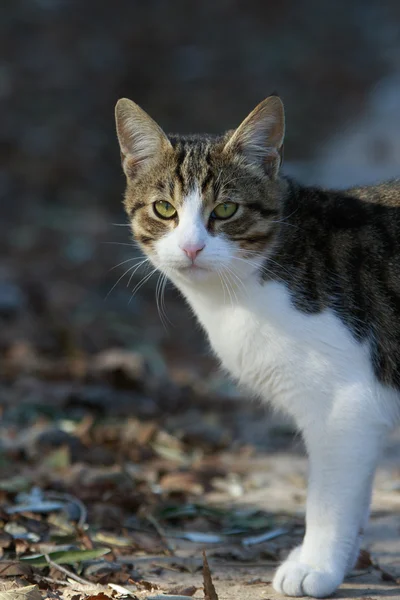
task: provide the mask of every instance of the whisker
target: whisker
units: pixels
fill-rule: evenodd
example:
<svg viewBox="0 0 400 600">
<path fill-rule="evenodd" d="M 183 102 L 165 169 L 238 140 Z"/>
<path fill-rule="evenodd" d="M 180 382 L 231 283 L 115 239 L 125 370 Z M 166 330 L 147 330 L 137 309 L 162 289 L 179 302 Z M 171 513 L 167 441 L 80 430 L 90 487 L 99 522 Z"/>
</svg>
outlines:
<svg viewBox="0 0 400 600">
<path fill-rule="evenodd" d="M 271 270 L 268 269 L 265 265 L 261 265 L 250 260 L 237 257 L 231 257 L 235 260 L 238 260 L 246 263 L 249 264 L 257 269 L 267 274 L 273 278 L 275 277 L 279 279 L 283 282 L 285 282 L 285 280 Z"/>
<path fill-rule="evenodd" d="M 150 273 L 143 277 L 141 281 L 137 284 L 136 285 L 133 290 L 129 301 L 128 303 L 129 305 L 137 291 L 152 277 L 152 275 L 159 269 L 155 268 Z"/>
<path fill-rule="evenodd" d="M 225 282 L 226 288 L 228 292 L 229 297 L 231 304 L 232 309 L 234 305 L 233 302 L 233 298 L 227 281 L 225 278 L 223 271 L 221 271 L 221 277 L 224 282 Z"/>
<path fill-rule="evenodd" d="M 111 271 L 128 262 L 130 262 L 134 260 L 139 260 L 143 258 L 143 256 L 139 256 L 137 257 L 133 257 L 125 260 L 121 262 L 109 269 L 109 271 Z"/>
<path fill-rule="evenodd" d="M 169 324 L 173 327 L 174 326 L 173 324 L 169 318 L 166 311 L 165 296 L 165 292 L 168 281 L 166 274 L 163 274 L 163 280 L 161 294 L 161 304 L 165 318 Z"/>
<path fill-rule="evenodd" d="M 226 301 L 226 290 L 224 282 L 221 275 L 221 271 L 218 269 L 216 269 L 218 275 L 221 282 L 222 287 L 224 295 L 224 300 L 223 298 L 224 305 Z"/>
<path fill-rule="evenodd" d="M 227 264 L 225 267 L 228 272 L 237 280 L 244 292 L 247 297 L 248 295 L 248 291 L 245 286 L 243 281 L 240 278 L 234 271 L 235 270 L 231 269 Z"/>
<path fill-rule="evenodd" d="M 248 252 L 253 254 L 253 258 L 260 258 L 264 261 L 262 265 L 258 265 L 255 263 L 250 263 L 250 259 L 234 257 L 235 258 L 242 261 L 249 262 L 249 264 L 257 265 L 257 267 L 262 269 L 266 267 L 265 263 L 269 262 L 276 265 L 280 269 L 287 273 L 289 277 L 292 275 L 291 271 L 286 267 L 282 265 L 269 256 L 261 253 L 257 253 L 254 251 L 250 251 Z M 245 255 L 248 251 L 244 250 L 242 251 Z"/>
<path fill-rule="evenodd" d="M 157 308 L 157 311 L 161 322 L 165 330 L 166 329 L 167 329 L 161 309 L 160 302 L 160 282 L 162 281 L 163 273 L 160 272 L 159 277 L 158 277 L 155 289 L 155 296 Z"/>
<path fill-rule="evenodd" d="M 137 265 L 136 266 L 136 267 L 132 272 L 130 276 L 127 284 L 127 288 L 129 287 L 132 280 L 132 279 L 137 271 L 144 265 L 145 265 L 150 262 L 149 259 L 144 259 L 142 262 Z"/>
<path fill-rule="evenodd" d="M 105 244 L 118 245 L 134 247 L 138 247 L 138 246 L 137 242 L 131 243 L 126 243 L 111 241 L 103 241 L 100 243 Z"/>
<path fill-rule="evenodd" d="M 228 286 L 230 285 L 232 293 L 235 299 L 236 303 L 237 306 L 239 303 L 238 297 L 234 288 L 233 283 L 227 275 L 227 282 Z M 228 272 L 230 271 L 228 266 Z"/>
<path fill-rule="evenodd" d="M 124 276 L 128 274 L 130 271 L 136 267 L 136 265 L 134 265 L 128 269 L 120 276 L 116 282 L 109 291 L 105 297 L 104 300 L 108 300 L 107 299 L 111 293 Z"/>
</svg>

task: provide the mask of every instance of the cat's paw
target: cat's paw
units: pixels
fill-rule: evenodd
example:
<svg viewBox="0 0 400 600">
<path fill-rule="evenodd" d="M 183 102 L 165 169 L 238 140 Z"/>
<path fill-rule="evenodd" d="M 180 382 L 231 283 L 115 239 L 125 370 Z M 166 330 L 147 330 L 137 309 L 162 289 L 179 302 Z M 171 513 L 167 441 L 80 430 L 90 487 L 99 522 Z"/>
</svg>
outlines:
<svg viewBox="0 0 400 600">
<path fill-rule="evenodd" d="M 298 547 L 291 554 L 289 559 L 284 562 L 278 569 L 273 580 L 273 586 L 275 590 L 288 596 L 309 596 L 317 598 L 323 598 L 332 594 L 341 583 L 342 578 L 334 573 L 316 569 L 308 565 L 297 560 L 293 560 L 292 557 L 298 555 Z"/>
</svg>

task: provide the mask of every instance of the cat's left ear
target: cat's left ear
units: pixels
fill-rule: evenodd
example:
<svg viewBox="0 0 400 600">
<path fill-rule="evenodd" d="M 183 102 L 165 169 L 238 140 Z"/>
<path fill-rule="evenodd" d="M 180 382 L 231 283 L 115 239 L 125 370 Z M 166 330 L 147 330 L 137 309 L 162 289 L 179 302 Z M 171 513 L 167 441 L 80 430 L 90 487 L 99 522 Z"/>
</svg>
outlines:
<svg viewBox="0 0 400 600">
<path fill-rule="evenodd" d="M 240 156 L 250 163 L 262 168 L 271 178 L 275 178 L 278 173 L 282 158 L 285 127 L 284 105 L 278 96 L 270 96 L 260 103 L 241 124 L 234 132 L 225 146 L 224 151 L 236 154 Z"/>
<path fill-rule="evenodd" d="M 142 109 L 135 103 L 128 99 L 124 98 L 118 101 L 115 109 L 116 125 L 118 138 L 120 146 L 122 163 L 125 174 L 131 179 L 134 179 L 139 172 L 145 172 L 145 170 L 151 168 L 165 150 L 171 149 L 171 145 L 166 135 L 154 120 Z"/>
</svg>

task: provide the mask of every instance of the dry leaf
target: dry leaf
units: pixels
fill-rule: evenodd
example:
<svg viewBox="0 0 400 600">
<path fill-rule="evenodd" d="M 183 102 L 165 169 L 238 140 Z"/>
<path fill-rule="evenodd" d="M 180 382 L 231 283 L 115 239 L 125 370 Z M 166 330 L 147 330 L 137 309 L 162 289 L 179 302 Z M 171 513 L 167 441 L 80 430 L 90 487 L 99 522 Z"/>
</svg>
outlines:
<svg viewBox="0 0 400 600">
<path fill-rule="evenodd" d="M 0 531 L 0 548 L 7 548 L 12 544 L 13 538 L 10 534 L 5 531 Z"/>
<path fill-rule="evenodd" d="M 120 595 L 133 597 L 133 598 L 137 599 L 137 597 L 132 591 L 125 587 L 117 584 L 112 583 L 108 583 L 109 587 Z"/>
<path fill-rule="evenodd" d="M 159 587 L 158 585 L 145 580 L 141 580 L 137 582 L 134 582 L 135 584 L 141 586 L 148 591 L 153 591 L 159 589 Z"/>
<path fill-rule="evenodd" d="M 203 551 L 203 573 L 204 591 L 205 597 L 204 595 L 204 600 L 219 600 L 215 589 L 213 584 L 211 575 L 206 555 L 205 551 Z"/>
<path fill-rule="evenodd" d="M 199 482 L 195 473 L 189 472 L 176 472 L 174 473 L 168 473 L 161 478 L 159 483 L 164 492 L 184 492 L 195 495 L 201 495 L 204 491 L 204 486 Z"/>
<path fill-rule="evenodd" d="M 42 600 L 41 594 L 37 585 L 32 585 L 23 587 L 4 592 L 0 592 L 0 600 Z"/>
<path fill-rule="evenodd" d="M 359 554 L 355 568 L 360 570 L 369 568 L 369 567 L 373 566 L 370 553 L 366 550 L 365 549 L 361 549 L 359 553 Z"/>
<path fill-rule="evenodd" d="M 0 578 L 7 577 L 14 577 L 22 575 L 28 577 L 32 574 L 32 568 L 28 565 L 22 563 L 18 561 L 12 561 L 2 560 L 0 564 Z"/>
<path fill-rule="evenodd" d="M 179 586 L 174 588 L 169 591 L 169 594 L 174 595 L 182 596 L 186 597 L 190 597 L 194 595 L 197 589 L 195 586 L 186 587 L 186 588 L 182 586 Z"/>
</svg>

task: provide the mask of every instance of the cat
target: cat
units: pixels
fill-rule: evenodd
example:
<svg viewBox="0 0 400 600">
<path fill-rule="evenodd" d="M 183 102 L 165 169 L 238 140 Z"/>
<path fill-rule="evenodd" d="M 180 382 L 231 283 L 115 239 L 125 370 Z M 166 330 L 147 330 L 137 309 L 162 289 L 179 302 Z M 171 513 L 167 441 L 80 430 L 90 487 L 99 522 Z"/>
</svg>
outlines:
<svg viewBox="0 0 400 600">
<path fill-rule="evenodd" d="M 127 179 L 125 205 L 135 239 L 156 269 L 164 273 L 183 294 L 207 334 L 212 348 L 226 370 L 252 393 L 293 417 L 303 436 L 309 458 L 309 476 L 305 539 L 278 568 L 273 581 L 274 589 L 289 596 L 325 597 L 333 593 L 357 561 L 363 530 L 368 520 L 373 475 L 385 437 L 400 418 L 400 184 L 396 182 L 345 191 L 329 191 L 303 186 L 280 174 L 285 125 L 283 104 L 278 96 L 270 96 L 258 105 L 237 129 L 220 136 L 168 136 L 141 108 L 127 98 L 117 101 L 116 119 L 123 169 Z"/>
</svg>

